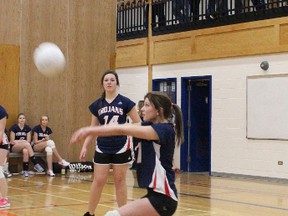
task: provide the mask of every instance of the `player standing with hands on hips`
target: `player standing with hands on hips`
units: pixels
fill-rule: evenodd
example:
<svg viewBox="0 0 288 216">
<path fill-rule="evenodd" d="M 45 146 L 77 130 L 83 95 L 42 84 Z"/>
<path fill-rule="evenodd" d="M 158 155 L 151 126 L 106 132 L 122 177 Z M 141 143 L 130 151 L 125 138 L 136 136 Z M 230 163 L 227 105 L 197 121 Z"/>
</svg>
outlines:
<svg viewBox="0 0 288 216">
<path fill-rule="evenodd" d="M 8 138 L 4 131 L 5 131 L 6 123 L 8 115 L 5 109 L 0 105 L 0 196 L 1 194 L 0 201 L 0 208 L 10 207 L 10 202 L 8 198 L 7 197 L 8 187 L 5 176 L 4 177 L 3 171 L 3 167 L 5 160 L 6 160 L 9 149 L 9 143 Z"/>
<path fill-rule="evenodd" d="M 107 212 L 105 216 L 126 216 L 130 215 L 137 216 L 168 216 L 173 215 L 176 210 L 178 202 L 177 194 L 177 190 L 175 186 L 175 175 L 172 166 L 175 144 L 180 145 L 183 141 L 183 127 L 182 114 L 180 109 L 176 104 L 172 104 L 170 99 L 166 94 L 158 92 L 149 92 L 144 98 L 144 107 L 141 109 L 144 121 L 140 124 L 110 125 L 106 125 L 99 127 L 89 127 L 81 128 L 72 135 L 71 143 L 75 143 L 85 138 L 94 136 L 103 137 L 127 135 L 139 138 L 142 141 L 138 151 L 137 164 L 137 178 L 139 186 L 147 189 L 147 194 L 140 199 L 130 202 L 116 210 Z M 172 111 L 174 111 L 174 125 L 172 122 Z"/>
<path fill-rule="evenodd" d="M 128 168 L 128 164 L 132 161 L 131 146 L 132 148 L 131 138 L 124 135 L 119 136 L 97 137 L 96 140 L 96 148 L 94 156 L 94 176 L 90 191 L 88 210 L 85 214 L 85 216 L 95 215 L 93 214 L 99 202 L 103 188 L 107 179 L 111 165 L 113 166 L 113 175 L 116 193 L 116 198 L 118 206 L 121 207 L 127 203 L 127 194 L 126 175 Z M 101 84 L 104 89 L 103 95 L 89 106 L 90 112 L 92 113 L 91 126 L 99 127 L 101 125 L 121 125 L 127 123 L 127 115 L 130 117 L 133 123 L 137 123 L 141 121 L 134 102 L 117 92 L 117 88 L 119 85 L 119 80 L 118 75 L 116 72 L 108 70 L 103 75 L 101 79 Z M 85 161 L 86 154 L 88 150 L 89 145 L 95 136 L 87 136 L 83 144 L 80 155 L 80 160 Z"/>
</svg>

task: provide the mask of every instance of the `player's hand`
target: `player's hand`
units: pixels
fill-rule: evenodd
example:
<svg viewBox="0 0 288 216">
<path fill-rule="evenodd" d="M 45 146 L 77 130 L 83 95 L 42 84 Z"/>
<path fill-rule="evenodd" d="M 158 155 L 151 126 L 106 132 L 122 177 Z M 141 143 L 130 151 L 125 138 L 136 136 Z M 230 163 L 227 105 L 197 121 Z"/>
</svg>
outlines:
<svg viewBox="0 0 288 216">
<path fill-rule="evenodd" d="M 45 134 L 44 137 L 44 141 L 48 141 L 50 139 L 49 135 Z"/>
<path fill-rule="evenodd" d="M 85 162 L 86 160 L 86 158 L 87 148 L 83 146 L 81 150 L 80 155 L 79 157 L 80 161 Z"/>
<path fill-rule="evenodd" d="M 76 132 L 74 132 L 71 138 L 70 143 L 75 144 L 80 141 L 84 139 L 88 136 L 88 128 L 90 127 L 86 127 L 78 129 Z"/>
</svg>

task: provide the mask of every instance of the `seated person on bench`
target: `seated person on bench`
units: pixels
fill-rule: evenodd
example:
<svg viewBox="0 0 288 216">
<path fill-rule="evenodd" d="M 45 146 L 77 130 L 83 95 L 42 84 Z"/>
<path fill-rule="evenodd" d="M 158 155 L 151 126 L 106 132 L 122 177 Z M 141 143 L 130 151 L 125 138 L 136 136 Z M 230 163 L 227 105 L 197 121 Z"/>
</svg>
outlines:
<svg viewBox="0 0 288 216">
<path fill-rule="evenodd" d="M 34 169 L 38 172 L 43 172 L 44 170 L 39 163 L 38 164 L 34 155 L 34 152 L 32 148 L 30 143 L 31 141 L 31 129 L 26 123 L 25 125 L 26 119 L 24 113 L 20 113 L 17 118 L 17 124 L 14 124 L 10 129 L 10 145 L 11 143 L 10 151 L 12 152 L 19 153 L 23 153 L 23 173 L 24 177 L 28 177 L 29 175 L 28 168 L 29 170 L 29 158 L 32 163 L 33 163 L 34 167 Z"/>
<path fill-rule="evenodd" d="M 34 145 L 33 147 L 34 151 L 40 152 L 44 152 L 45 150 L 47 157 L 47 164 L 48 168 L 47 175 L 52 177 L 56 175 L 54 174 L 53 169 L 53 160 L 52 155 L 54 154 L 55 155 L 57 159 L 59 164 L 65 167 L 70 165 L 70 163 L 63 159 L 58 152 L 55 145 L 54 141 L 50 139 L 50 135 L 52 134 L 52 129 L 47 126 L 49 120 L 48 116 L 44 115 L 43 115 L 40 120 L 40 124 L 34 127 L 33 132 L 33 139 Z"/>
</svg>

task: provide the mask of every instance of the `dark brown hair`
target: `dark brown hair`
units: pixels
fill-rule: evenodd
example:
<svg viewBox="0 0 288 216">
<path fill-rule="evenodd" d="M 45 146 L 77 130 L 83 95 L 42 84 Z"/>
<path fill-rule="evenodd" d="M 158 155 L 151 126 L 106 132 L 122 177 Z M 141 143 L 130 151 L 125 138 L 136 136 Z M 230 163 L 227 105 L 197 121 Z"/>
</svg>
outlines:
<svg viewBox="0 0 288 216">
<path fill-rule="evenodd" d="M 183 122 L 181 109 L 180 108 L 177 104 L 173 104 L 167 94 L 161 92 L 153 91 L 154 92 L 150 92 L 145 95 L 144 99 L 147 98 L 154 106 L 156 110 L 160 111 L 160 107 L 161 109 L 162 107 L 163 111 L 164 118 L 171 122 L 172 118 L 172 114 L 174 114 L 174 123 L 176 135 L 176 143 L 178 146 L 184 142 Z"/>
</svg>

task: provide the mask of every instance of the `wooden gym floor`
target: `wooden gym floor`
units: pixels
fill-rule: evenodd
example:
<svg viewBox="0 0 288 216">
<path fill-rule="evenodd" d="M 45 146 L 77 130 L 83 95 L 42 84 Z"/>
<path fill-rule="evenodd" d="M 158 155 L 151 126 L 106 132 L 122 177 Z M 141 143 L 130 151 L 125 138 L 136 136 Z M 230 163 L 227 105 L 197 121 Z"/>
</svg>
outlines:
<svg viewBox="0 0 288 216">
<path fill-rule="evenodd" d="M 179 204 L 175 216 L 271 216 L 288 216 L 288 181 L 284 181 L 267 179 L 262 179 L 226 176 L 221 177 L 211 176 L 204 174 L 181 173 L 177 175 L 177 185 L 179 196 Z M 16 215 L 27 216 L 35 215 L 48 216 L 79 216 L 83 215 L 87 207 L 88 195 L 93 173 L 72 173 L 64 175 L 59 174 L 55 177 L 48 177 L 42 174 L 33 175 L 26 178 L 20 175 L 8 179 L 9 188 L 8 195 L 11 201 L 11 207 L 6 209 L 0 209 L 0 216 L 12 216 Z M 102 194 L 101 200 L 96 211 L 97 216 L 103 215 L 107 211 L 117 207 L 114 194 L 114 185 L 111 176 L 110 176 Z M 135 178 L 135 171 L 129 170 L 127 175 L 128 195 L 128 201 L 136 199 L 145 194 L 145 190 L 138 188 Z"/>
</svg>

